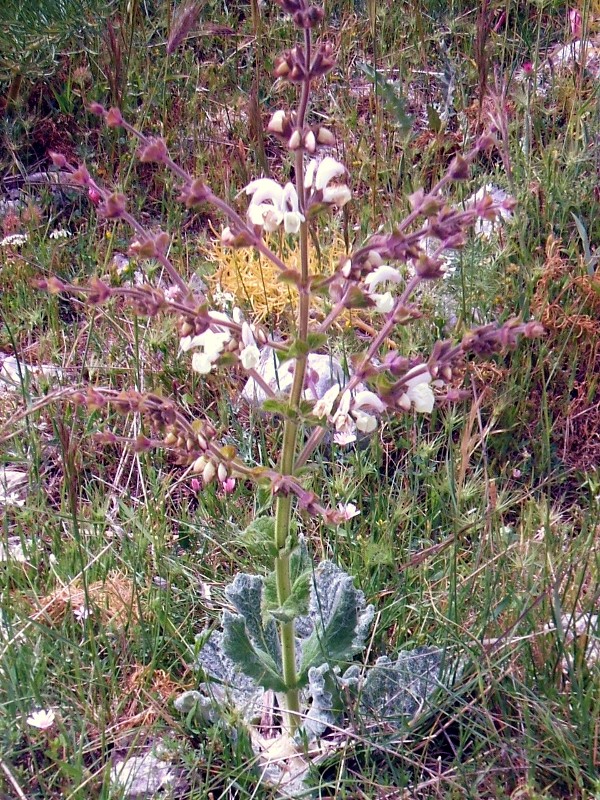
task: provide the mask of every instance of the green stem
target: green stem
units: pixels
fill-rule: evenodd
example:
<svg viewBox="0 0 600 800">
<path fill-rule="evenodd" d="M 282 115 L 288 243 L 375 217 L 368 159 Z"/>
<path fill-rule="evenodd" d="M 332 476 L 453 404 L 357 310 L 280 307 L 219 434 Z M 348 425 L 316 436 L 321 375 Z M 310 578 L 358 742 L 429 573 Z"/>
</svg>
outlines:
<svg viewBox="0 0 600 800">
<path fill-rule="evenodd" d="M 275 570 L 278 600 L 280 607 L 290 597 L 292 590 L 290 567 L 290 536 L 292 495 L 281 494 L 276 501 L 275 526 L 275 543 L 278 555 L 275 560 Z M 288 733 L 293 736 L 301 724 L 299 694 L 297 683 L 295 629 L 294 622 L 280 623 L 280 635 L 283 675 L 286 686 L 286 725 Z M 301 224 L 300 239 L 301 280 L 298 313 L 297 336 L 300 341 L 307 341 L 310 307 L 308 241 L 308 225 L 306 221 Z M 287 418 L 284 424 L 280 469 L 281 475 L 294 475 L 299 425 L 295 419 Z M 298 410 L 302 396 L 307 359 L 306 355 L 296 358 L 292 387 L 289 398 L 290 411 Z M 305 210 L 304 163 L 303 149 L 295 152 L 295 172 L 296 188 L 301 211 Z M 310 91 L 310 77 L 303 84 L 297 117 L 298 129 L 303 129 Z M 306 63 L 311 61 L 311 38 L 309 30 L 304 30 Z"/>
</svg>

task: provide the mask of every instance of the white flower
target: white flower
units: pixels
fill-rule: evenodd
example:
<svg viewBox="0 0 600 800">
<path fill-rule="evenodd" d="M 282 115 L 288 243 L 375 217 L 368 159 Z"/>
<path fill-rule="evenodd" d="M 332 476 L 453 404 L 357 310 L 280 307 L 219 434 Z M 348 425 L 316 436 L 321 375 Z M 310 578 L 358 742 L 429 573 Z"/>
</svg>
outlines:
<svg viewBox="0 0 600 800">
<path fill-rule="evenodd" d="M 394 300 L 390 291 L 383 294 L 373 294 L 369 296 L 375 302 L 375 309 L 378 313 L 385 314 L 391 312 L 394 306 Z"/>
<path fill-rule="evenodd" d="M 353 409 L 354 410 L 365 408 L 371 409 L 378 413 L 382 413 L 386 407 L 382 400 L 373 392 L 369 390 L 361 390 L 354 396 Z"/>
<path fill-rule="evenodd" d="M 305 188 L 314 188 L 314 192 L 322 192 L 322 198 L 323 202 L 341 207 L 347 203 L 351 198 L 351 192 L 347 185 L 341 184 L 330 186 L 331 181 L 346 174 L 346 169 L 342 164 L 331 157 L 327 156 L 319 163 L 314 159 L 309 162 L 305 175 Z"/>
<path fill-rule="evenodd" d="M 250 325 L 244 320 L 241 326 L 241 339 L 244 346 L 240 353 L 240 361 L 245 370 L 253 369 L 259 364 L 260 358 L 260 352 L 258 348 Z"/>
<path fill-rule="evenodd" d="M 319 418 L 328 417 L 331 413 L 334 404 L 341 390 L 339 384 L 335 383 L 326 391 L 322 398 L 321 398 L 316 402 L 312 412 L 315 417 Z"/>
<path fill-rule="evenodd" d="M 344 184 L 326 188 L 323 192 L 323 202 L 337 206 L 335 207 L 341 208 L 349 202 L 352 196 L 349 187 Z"/>
<path fill-rule="evenodd" d="M 245 187 L 245 192 L 252 197 L 247 213 L 250 223 L 264 228 L 268 232 L 274 232 L 283 222 L 286 233 L 298 233 L 301 224 L 306 218 L 300 213 L 297 193 L 295 187 L 289 182 L 283 187 L 271 178 L 263 178 L 253 181 Z"/>
<path fill-rule="evenodd" d="M 405 376 L 405 382 L 406 390 L 404 394 L 400 399 L 400 405 L 408 410 L 412 404 L 418 413 L 430 413 L 433 409 L 435 400 L 433 392 L 430 386 L 432 379 L 430 372 L 421 365 L 417 365 L 407 372 Z"/>
<path fill-rule="evenodd" d="M 65 229 L 59 229 L 54 230 L 50 232 L 49 237 L 50 239 L 54 239 L 67 238 L 72 236 L 71 232 Z"/>
<path fill-rule="evenodd" d="M 347 521 L 356 516 L 360 514 L 360 512 L 357 507 L 354 503 L 339 503 L 337 507 L 339 512 L 342 516 L 343 520 Z"/>
<path fill-rule="evenodd" d="M 214 363 L 218 360 L 225 346 L 231 340 L 231 331 L 225 327 L 219 327 L 218 323 L 220 319 L 229 323 L 230 319 L 227 314 L 220 312 L 211 312 L 211 324 L 216 330 L 209 328 L 199 335 L 182 337 L 180 341 L 180 348 L 183 353 L 191 349 L 200 348 L 202 352 L 195 352 L 192 358 L 192 369 L 201 374 L 206 374 L 210 372 Z"/>
<path fill-rule="evenodd" d="M 355 426 L 350 419 L 347 424 L 342 428 L 334 433 L 333 441 L 340 446 L 346 446 L 355 442 L 356 440 Z"/>
<path fill-rule="evenodd" d="M 46 730 L 53 726 L 56 717 L 55 713 L 52 709 L 42 710 L 42 709 L 33 712 L 26 720 L 27 724 L 41 730 Z"/>
<path fill-rule="evenodd" d="M 367 434 L 374 432 L 377 428 L 378 423 L 376 417 L 361 411 L 358 411 L 354 413 L 356 427 L 358 431 Z"/>
<path fill-rule="evenodd" d="M 192 369 L 199 374 L 207 374 L 211 372 L 213 366 L 213 362 L 206 353 L 195 352 L 192 357 Z"/>
<path fill-rule="evenodd" d="M 367 413 L 364 409 L 380 414 L 385 410 L 386 406 L 376 394 L 368 390 L 363 390 L 356 393 L 353 399 L 352 412 L 357 430 L 365 434 L 369 434 L 376 430 L 378 422 L 375 416 L 371 413 Z"/>
<path fill-rule="evenodd" d="M 387 265 L 381 265 L 372 272 L 367 275 L 364 282 L 368 292 L 373 292 L 379 284 L 390 282 L 395 284 L 401 282 L 401 276 L 398 270 L 391 266 Z"/>
<path fill-rule="evenodd" d="M 12 234 L 4 237 L 0 242 L 0 247 L 20 247 L 28 241 L 28 234 Z"/>
<path fill-rule="evenodd" d="M 315 191 L 324 190 L 333 179 L 344 175 L 346 171 L 344 166 L 328 155 L 319 164 L 315 159 L 311 160 L 307 168 L 305 178 L 305 184 L 307 188 L 313 187 L 313 180 Z"/>
<path fill-rule="evenodd" d="M 255 369 L 260 360 L 260 353 L 258 347 L 255 345 L 248 345 L 240 352 L 240 361 L 245 370 Z"/>
<path fill-rule="evenodd" d="M 409 398 L 414 405 L 415 410 L 419 413 L 431 413 L 433 409 L 435 400 L 433 392 L 430 386 L 424 383 L 421 383 L 408 390 L 407 394 Z"/>
<path fill-rule="evenodd" d="M 82 604 L 77 608 L 73 610 L 73 615 L 78 622 L 83 622 L 90 617 L 91 613 L 87 606 Z"/>
</svg>

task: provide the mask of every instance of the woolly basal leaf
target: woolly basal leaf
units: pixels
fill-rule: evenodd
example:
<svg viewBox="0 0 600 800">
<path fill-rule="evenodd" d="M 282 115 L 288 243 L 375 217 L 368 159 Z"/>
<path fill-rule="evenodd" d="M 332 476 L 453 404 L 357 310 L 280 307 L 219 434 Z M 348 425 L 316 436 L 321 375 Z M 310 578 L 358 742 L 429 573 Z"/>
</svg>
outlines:
<svg viewBox="0 0 600 800">
<path fill-rule="evenodd" d="M 326 663 L 330 665 L 350 660 L 363 649 L 366 636 L 374 614 L 374 606 L 366 606 L 364 594 L 354 587 L 353 579 L 337 566 L 330 562 L 323 562 L 315 568 L 308 617 L 298 620 L 298 633 L 304 640 L 301 644 L 301 659 L 299 681 L 301 685 L 306 684 L 309 669 Z"/>
</svg>

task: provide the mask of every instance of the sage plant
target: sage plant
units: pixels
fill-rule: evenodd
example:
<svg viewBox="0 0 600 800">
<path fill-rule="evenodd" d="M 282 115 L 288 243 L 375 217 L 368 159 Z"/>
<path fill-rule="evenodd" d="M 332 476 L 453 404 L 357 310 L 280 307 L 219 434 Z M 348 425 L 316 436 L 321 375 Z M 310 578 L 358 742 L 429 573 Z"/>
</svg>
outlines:
<svg viewBox="0 0 600 800">
<path fill-rule="evenodd" d="M 191 368 L 202 376 L 231 366 L 253 380 L 265 398 L 261 408 L 284 423 L 277 467 L 246 464 L 232 444 L 224 444 L 210 418 L 190 420 L 174 401 L 156 395 L 91 387 L 71 392 L 71 400 L 95 410 L 108 404 L 124 413 L 143 413 L 151 422 L 154 433 L 131 442 L 110 432 L 102 435 L 107 442 L 121 441 L 138 449 L 165 448 L 207 484 L 216 479 L 224 485 L 233 478 L 270 485 L 274 506 L 272 525 L 273 589 L 268 595 L 262 578 L 238 575 L 228 596 L 240 614 L 225 613 L 220 646 L 224 654 L 253 684 L 275 691 L 283 701 L 283 729 L 293 736 L 308 715 L 302 692 L 312 679 L 312 700 L 323 688 L 323 677 L 329 667 L 350 658 L 361 649 L 371 616 L 364 608 L 364 599 L 332 564 L 321 568 L 346 604 L 345 616 L 332 609 L 330 627 L 308 619 L 313 570 L 292 525 L 295 508 L 320 517 L 326 525 L 337 525 L 357 512 L 351 505 L 328 509 L 318 494 L 305 488 L 302 471 L 328 432 L 341 447 L 376 430 L 383 414 L 430 413 L 436 400 L 456 401 L 468 394 L 456 387 L 456 372 L 468 352 L 485 355 L 516 345 L 518 335 L 539 336 L 539 324 L 514 320 L 472 329 L 460 342 L 438 341 L 427 358 L 408 358 L 385 346 L 394 329 L 421 316 L 412 298 L 420 284 L 443 277 L 445 252 L 463 246 L 469 228 L 479 219 L 494 219 L 502 207 L 485 194 L 469 209 L 450 208 L 443 193 L 451 184 L 468 179 L 470 165 L 494 140 L 483 135 L 465 155 L 455 157 L 442 178 L 428 191 L 418 190 L 409 197 L 411 213 L 389 232 L 373 235 L 344 256 L 332 274 L 312 273 L 309 264 L 309 235 L 317 220 L 351 202 L 350 180 L 344 165 L 330 155 L 337 139 L 331 130 L 310 117 L 311 89 L 335 67 L 334 46 L 325 36 L 315 35 L 324 18 L 323 8 L 306 0 L 276 0 L 298 30 L 299 42 L 276 60 L 275 78 L 297 86 L 297 103 L 293 110 L 277 109 L 271 115 L 266 128 L 288 150 L 295 179 L 282 185 L 269 177 L 256 178 L 240 194 L 247 202 L 241 211 L 221 199 L 203 179 L 189 174 L 173 160 L 163 139 L 142 133 L 124 119 L 119 110 L 94 103 L 91 108 L 110 128 L 122 128 L 139 141 L 139 160 L 169 169 L 180 183 L 180 201 L 191 211 L 210 204 L 225 220 L 220 243 L 233 248 L 252 247 L 276 266 L 280 279 L 296 287 L 298 298 L 294 331 L 283 341 L 235 308 L 231 315 L 215 309 L 189 288 L 167 255 L 171 239 L 167 232 L 145 229 L 128 210 L 125 194 L 103 188 L 83 165 L 73 166 L 61 154 L 51 154 L 54 164 L 97 201 L 100 215 L 127 223 L 134 230 L 129 250 L 131 257 L 160 263 L 171 285 L 166 289 L 149 286 L 113 287 L 96 278 L 84 287 L 53 278 L 42 284 L 51 291 L 83 296 L 90 305 L 99 304 L 118 296 L 130 302 L 138 315 L 168 314 L 176 317 L 181 351 L 190 354 Z M 352 370 L 345 380 L 336 372 L 328 389 L 318 397 L 313 391 L 313 362 L 335 335 L 337 320 L 350 309 L 368 309 L 378 321 L 367 347 L 352 358 Z M 283 393 L 259 369 L 262 347 L 273 350 L 280 369 L 292 369 L 291 387 Z M 269 235 L 282 228 L 285 235 L 299 238 L 299 265 L 286 264 L 272 248 Z M 327 302 L 320 318 L 311 313 L 317 299 Z M 316 597 L 315 606 L 323 605 L 324 597 Z"/>
</svg>

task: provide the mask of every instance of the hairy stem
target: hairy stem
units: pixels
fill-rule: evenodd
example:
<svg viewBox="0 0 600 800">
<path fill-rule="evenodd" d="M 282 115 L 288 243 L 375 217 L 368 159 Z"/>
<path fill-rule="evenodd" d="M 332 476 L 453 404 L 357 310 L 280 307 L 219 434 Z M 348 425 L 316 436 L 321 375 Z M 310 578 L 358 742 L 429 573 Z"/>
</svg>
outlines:
<svg viewBox="0 0 600 800">
<path fill-rule="evenodd" d="M 278 554 L 275 560 L 275 569 L 278 599 L 280 606 L 290 597 L 292 589 L 290 569 L 290 533 L 292 502 L 291 493 L 277 497 L 276 508 L 275 541 Z M 300 708 L 297 684 L 295 633 L 294 622 L 280 623 L 280 635 L 283 675 L 287 687 L 286 696 L 286 720 L 288 731 L 293 736 L 300 724 Z M 300 226 L 300 251 L 301 273 L 297 328 L 298 340 L 305 342 L 307 338 L 310 306 L 310 294 L 307 290 L 309 274 L 308 239 L 308 225 L 305 220 Z M 288 417 L 285 421 L 280 466 L 281 475 L 294 475 L 298 436 L 298 421 Z M 298 409 L 302 396 L 307 358 L 305 354 L 296 359 L 292 386 L 289 399 L 289 406 L 292 411 Z M 295 154 L 295 181 L 301 211 L 305 211 L 304 165 L 303 151 L 300 147 Z M 303 82 L 297 117 L 298 130 L 303 130 L 310 92 L 310 77 Z M 306 63 L 311 62 L 311 30 L 304 29 Z"/>
</svg>

